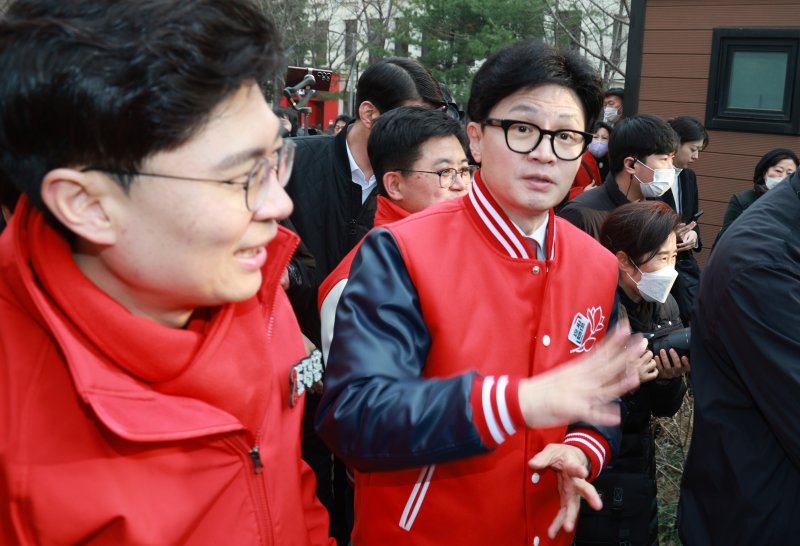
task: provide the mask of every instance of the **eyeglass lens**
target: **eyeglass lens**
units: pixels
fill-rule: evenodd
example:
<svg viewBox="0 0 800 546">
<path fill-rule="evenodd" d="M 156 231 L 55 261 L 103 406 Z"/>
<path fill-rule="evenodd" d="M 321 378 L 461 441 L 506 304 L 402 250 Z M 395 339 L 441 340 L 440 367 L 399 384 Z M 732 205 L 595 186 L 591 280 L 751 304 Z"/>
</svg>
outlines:
<svg viewBox="0 0 800 546">
<path fill-rule="evenodd" d="M 277 180 L 281 187 L 285 187 L 291 175 L 294 158 L 295 144 L 286 140 L 282 146 L 267 158 L 263 158 L 258 160 L 248 175 L 246 197 L 248 209 L 254 211 L 263 205 L 269 192 L 271 182 Z"/>
<path fill-rule="evenodd" d="M 441 188 L 450 188 L 456 181 L 459 176 L 464 183 L 470 183 L 472 175 L 474 171 L 474 167 L 466 167 L 459 169 L 451 168 L 440 171 L 439 180 L 439 184 Z"/>
<path fill-rule="evenodd" d="M 521 123 L 513 123 L 506 128 L 506 139 L 508 147 L 513 151 L 519 153 L 530 153 L 543 139 L 543 134 L 540 128 L 533 124 Z M 580 133 L 568 130 L 561 130 L 552 135 L 550 139 L 553 152 L 559 158 L 563 160 L 573 160 L 579 157 L 584 151 L 586 138 Z"/>
</svg>

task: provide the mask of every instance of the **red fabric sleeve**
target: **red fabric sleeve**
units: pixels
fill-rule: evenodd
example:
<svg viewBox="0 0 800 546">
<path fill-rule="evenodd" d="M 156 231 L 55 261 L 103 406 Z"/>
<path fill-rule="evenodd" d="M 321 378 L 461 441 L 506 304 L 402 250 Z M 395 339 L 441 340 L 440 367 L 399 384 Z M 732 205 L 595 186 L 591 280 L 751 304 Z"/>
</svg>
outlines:
<svg viewBox="0 0 800 546">
<path fill-rule="evenodd" d="M 596 159 L 587 150 L 581 158 L 581 162 L 572 185 L 569 191 L 569 195 L 568 199 L 571 200 L 583 193 L 585 187 L 589 185 L 594 181 L 596 186 L 600 185 L 602 181 Z"/>
<path fill-rule="evenodd" d="M 503 442 L 518 430 L 526 426 L 519 402 L 519 385 L 522 378 L 518 378 L 506 376 L 488 376 L 484 377 L 476 376 L 473 383 L 470 399 L 473 415 L 473 422 L 477 429 L 484 444 L 489 448 L 493 448 Z"/>
<path fill-rule="evenodd" d="M 593 429 L 572 429 L 566 435 L 563 443 L 577 447 L 585 453 L 591 462 L 591 475 L 586 479 L 590 481 L 594 480 L 608 464 L 611 457 L 611 452 L 609 444 L 603 436 Z"/>
</svg>

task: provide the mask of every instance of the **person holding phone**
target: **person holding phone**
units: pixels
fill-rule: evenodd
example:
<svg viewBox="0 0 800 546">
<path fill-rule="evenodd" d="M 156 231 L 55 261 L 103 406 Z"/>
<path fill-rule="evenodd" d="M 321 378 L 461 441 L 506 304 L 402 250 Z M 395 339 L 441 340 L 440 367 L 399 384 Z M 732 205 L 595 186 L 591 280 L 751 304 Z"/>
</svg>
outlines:
<svg viewBox="0 0 800 546">
<path fill-rule="evenodd" d="M 660 200 L 666 203 L 676 211 L 682 220 L 677 228 L 678 242 L 678 255 L 676 266 L 679 275 L 672 289 L 672 294 L 678 303 L 681 319 L 686 325 L 690 321 L 692 308 L 699 283 L 700 269 L 694 255 L 702 250 L 698 220 L 702 212 L 699 208 L 699 194 L 695 172 L 690 168 L 698 159 L 700 153 L 707 147 L 709 140 L 705 128 L 696 118 L 689 116 L 680 116 L 667 121 L 680 138 L 680 144 L 673 161 L 676 174 L 676 179 L 671 189 L 661 196 Z"/>
</svg>

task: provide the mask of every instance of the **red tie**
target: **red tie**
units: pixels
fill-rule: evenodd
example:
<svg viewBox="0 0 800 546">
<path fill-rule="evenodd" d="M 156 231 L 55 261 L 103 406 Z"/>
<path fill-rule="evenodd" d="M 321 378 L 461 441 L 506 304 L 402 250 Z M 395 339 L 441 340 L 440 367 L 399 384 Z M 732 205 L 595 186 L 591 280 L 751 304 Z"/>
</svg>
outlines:
<svg viewBox="0 0 800 546">
<path fill-rule="evenodd" d="M 524 237 L 526 243 L 529 249 L 529 252 L 531 259 L 538 259 L 538 250 L 539 246 L 537 241 L 530 237 Z"/>
</svg>

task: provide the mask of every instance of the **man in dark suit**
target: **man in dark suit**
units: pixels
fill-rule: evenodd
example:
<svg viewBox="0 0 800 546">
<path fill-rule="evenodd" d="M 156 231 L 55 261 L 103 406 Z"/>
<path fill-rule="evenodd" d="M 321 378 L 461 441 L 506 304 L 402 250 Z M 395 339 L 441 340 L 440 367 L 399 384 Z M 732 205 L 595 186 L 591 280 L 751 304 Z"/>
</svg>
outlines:
<svg viewBox="0 0 800 546">
<path fill-rule="evenodd" d="M 796 173 L 752 205 L 722 237 L 704 271 L 693 316 L 691 348 L 695 406 L 693 437 L 682 480 L 678 522 L 682 544 L 708 546 L 738 544 L 795 544 L 800 530 L 800 434 L 800 338 L 797 334 L 797 318 L 800 313 L 800 230 L 796 227 L 800 212 L 800 174 Z"/>
</svg>

